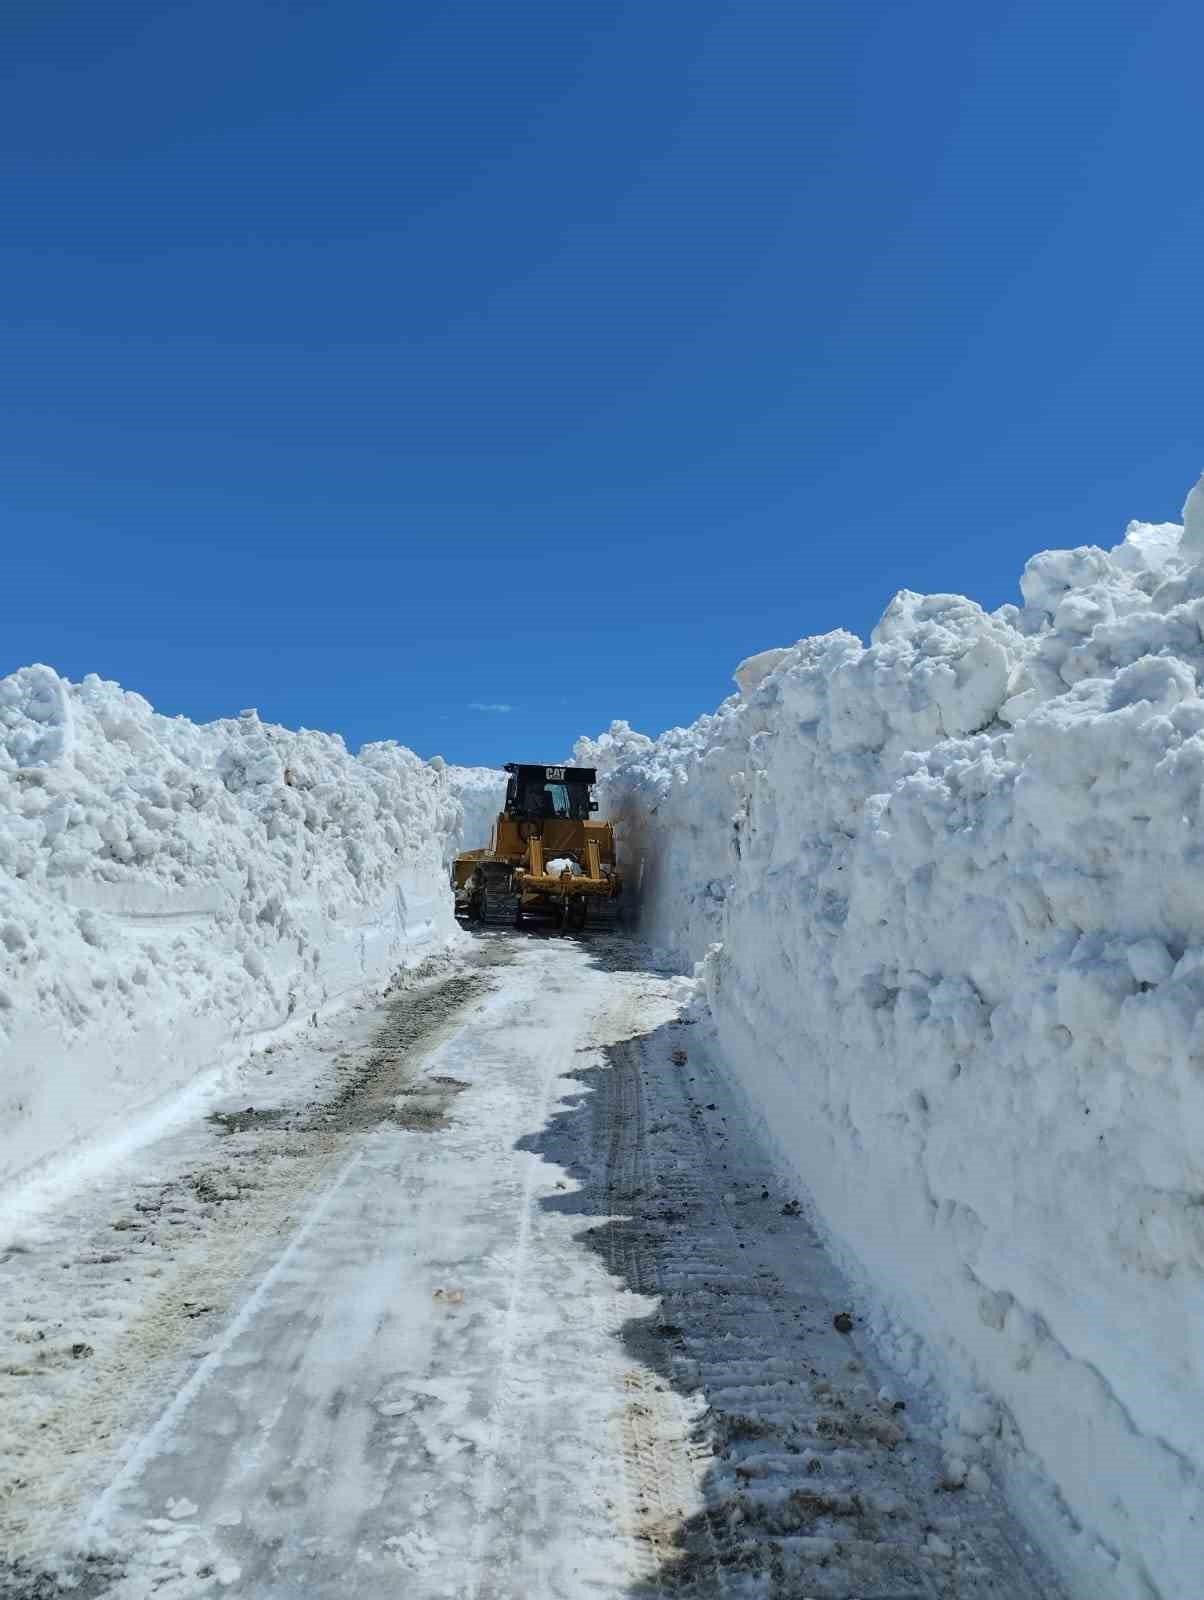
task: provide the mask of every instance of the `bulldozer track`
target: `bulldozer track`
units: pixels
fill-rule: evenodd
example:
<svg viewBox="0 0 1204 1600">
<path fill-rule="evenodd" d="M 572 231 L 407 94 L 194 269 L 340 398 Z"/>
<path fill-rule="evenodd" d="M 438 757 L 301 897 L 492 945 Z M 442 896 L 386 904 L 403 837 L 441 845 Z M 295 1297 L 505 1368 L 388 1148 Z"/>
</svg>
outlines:
<svg viewBox="0 0 1204 1600">
<path fill-rule="evenodd" d="M 683 1404 L 656 1375 L 640 1365 L 625 1372 L 622 1436 L 632 1530 L 646 1561 L 646 1592 L 668 1593 L 659 1577 L 672 1561 L 678 1532 L 698 1498 L 698 1482 L 711 1454 L 692 1440 L 688 1414 Z M 605 1097 L 599 1097 L 597 1133 L 605 1149 L 606 1209 L 611 1219 L 608 1235 L 607 1263 L 616 1282 L 641 1295 L 659 1295 L 663 1290 L 655 1252 L 649 1251 L 638 1223 L 625 1214 L 640 1205 L 651 1184 L 638 1046 L 629 1041 L 613 1047 Z"/>
<path fill-rule="evenodd" d="M 513 925 L 518 914 L 520 901 L 518 894 L 500 894 L 491 892 L 481 898 L 479 919 L 482 924 L 491 926 L 506 925 Z"/>
</svg>

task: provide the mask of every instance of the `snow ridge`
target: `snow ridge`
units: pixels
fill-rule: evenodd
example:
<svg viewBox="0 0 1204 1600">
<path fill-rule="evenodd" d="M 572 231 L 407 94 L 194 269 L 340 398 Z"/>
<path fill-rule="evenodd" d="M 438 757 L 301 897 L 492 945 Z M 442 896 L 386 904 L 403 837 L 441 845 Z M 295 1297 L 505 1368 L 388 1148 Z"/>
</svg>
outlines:
<svg viewBox="0 0 1204 1600">
<path fill-rule="evenodd" d="M 37 664 L 0 681 L 0 1184 L 81 1138 L 98 1135 L 203 1071 L 237 1060 L 256 1044 L 387 975 L 452 937 L 454 926 L 444 867 L 447 844 L 460 825 L 460 807 L 441 761 L 427 763 L 394 741 L 369 745 L 352 758 L 339 736 L 267 725 L 252 711 L 204 726 L 156 714 L 146 700 L 92 675 L 75 685 Z"/>
<path fill-rule="evenodd" d="M 955 1395 L 946 1447 L 955 1476 L 977 1465 L 999 1473 L 1077 1587 L 1095 1596 L 1169 1600 L 1193 1591 L 1204 1557 L 1199 1508 L 1204 1411 L 1198 1311 L 1204 1295 L 1204 663 L 1204 478 L 1176 524 L 1132 524 L 1119 546 L 1046 552 L 1027 563 L 1018 605 L 989 614 L 963 596 L 898 594 L 866 645 L 842 631 L 758 655 L 736 670 L 740 692 L 695 724 L 651 740 L 622 724 L 577 745 L 576 759 L 600 767 L 604 812 L 619 821 L 648 936 L 703 972 L 726 1057 L 833 1238 L 874 1291 L 896 1361 L 919 1382 L 932 1373 Z"/>
</svg>

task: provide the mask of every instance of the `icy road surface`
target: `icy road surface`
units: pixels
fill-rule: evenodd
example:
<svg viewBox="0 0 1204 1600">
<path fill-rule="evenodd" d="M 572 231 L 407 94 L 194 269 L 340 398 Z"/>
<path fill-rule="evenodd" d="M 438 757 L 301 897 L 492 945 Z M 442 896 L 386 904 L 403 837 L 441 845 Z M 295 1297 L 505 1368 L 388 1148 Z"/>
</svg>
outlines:
<svg viewBox="0 0 1204 1600">
<path fill-rule="evenodd" d="M 993 1496 L 942 1482 L 941 1452 L 912 1400 L 902 1406 L 849 1315 L 848 1293 L 708 1058 L 704 1026 L 683 1013 L 691 985 L 647 967 L 638 947 L 611 936 L 575 940 L 492 934 L 373 1005 L 251 1063 L 235 1102 L 175 1126 L 50 1211 L 15 1222 L 0 1262 L 0 1596 L 11 1597 L 387 1596 L 405 1600 L 590 1600 L 659 1594 L 841 1600 L 1051 1600 L 1060 1593 Z"/>
</svg>

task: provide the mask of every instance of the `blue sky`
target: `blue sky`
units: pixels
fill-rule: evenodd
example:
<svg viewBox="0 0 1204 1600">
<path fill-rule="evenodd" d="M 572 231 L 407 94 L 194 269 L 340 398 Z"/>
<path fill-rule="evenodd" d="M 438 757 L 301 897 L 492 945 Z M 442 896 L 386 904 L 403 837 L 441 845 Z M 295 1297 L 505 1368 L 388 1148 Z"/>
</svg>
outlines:
<svg viewBox="0 0 1204 1600">
<path fill-rule="evenodd" d="M 552 758 L 619 715 L 652 732 L 714 707 L 744 654 L 841 625 L 866 634 L 897 587 L 968 592 L 991 606 L 1014 597 L 1022 562 L 1039 547 L 1119 539 L 1128 518 L 1170 519 L 1204 462 L 1204 189 L 1200 185 L 1203 12 L 1197 4 L 865 4 L 858 0 L 476 0 L 472 2 L 10 0 L 0 55 L 0 359 L 4 396 L 0 672 L 40 658 L 73 678 L 94 670 L 198 720 L 257 705 L 264 716 L 471 761 Z"/>
</svg>

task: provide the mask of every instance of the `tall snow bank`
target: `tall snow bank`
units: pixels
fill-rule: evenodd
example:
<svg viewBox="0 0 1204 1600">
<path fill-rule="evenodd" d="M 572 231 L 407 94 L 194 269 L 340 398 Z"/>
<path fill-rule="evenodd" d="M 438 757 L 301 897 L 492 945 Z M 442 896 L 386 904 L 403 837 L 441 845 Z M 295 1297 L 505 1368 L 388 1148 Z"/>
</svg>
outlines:
<svg viewBox="0 0 1204 1600">
<path fill-rule="evenodd" d="M 1204 486 L 1185 507 L 1185 526 L 1133 524 L 1120 546 L 1045 552 L 1027 564 L 1022 604 L 989 615 L 964 597 L 899 594 L 868 645 L 838 632 L 755 658 L 737 671 L 741 692 L 695 725 L 651 741 L 620 724 L 576 750 L 603 770 L 603 805 L 622 824 L 648 933 L 685 963 L 701 958 L 725 1054 L 831 1232 L 876 1294 L 900 1363 L 969 1398 L 951 1410 L 949 1472 L 973 1485 L 975 1467 L 1000 1473 L 1083 1595 L 1172 1600 L 1197 1591 L 1204 1566 L 1204 1338 L 1204 540 Z"/>
<path fill-rule="evenodd" d="M 204 726 L 156 714 L 144 699 L 93 676 L 71 685 L 46 666 L 31 666 L 0 681 L 0 1183 L 83 1136 L 96 1134 L 204 1069 L 235 1059 L 258 1041 L 420 956 L 451 936 L 454 925 L 443 865 L 446 842 L 459 826 L 459 808 L 441 762 L 427 764 L 395 742 L 367 746 L 353 759 L 338 736 L 266 725 L 254 711 Z"/>
<path fill-rule="evenodd" d="M 472 767 L 448 765 L 447 776 L 452 792 L 461 804 L 462 820 L 451 841 L 449 854 L 454 855 L 460 851 L 488 847 L 495 822 L 504 802 L 507 775 L 502 769 L 487 767 Z"/>
</svg>

